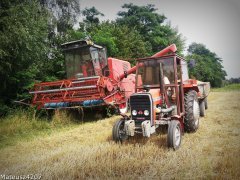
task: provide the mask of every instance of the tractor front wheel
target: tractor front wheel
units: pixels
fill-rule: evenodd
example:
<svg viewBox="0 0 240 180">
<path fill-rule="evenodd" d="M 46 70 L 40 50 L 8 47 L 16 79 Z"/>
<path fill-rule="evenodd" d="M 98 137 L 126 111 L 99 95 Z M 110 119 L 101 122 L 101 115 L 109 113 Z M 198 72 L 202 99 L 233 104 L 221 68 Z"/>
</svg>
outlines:
<svg viewBox="0 0 240 180">
<path fill-rule="evenodd" d="M 189 90 L 185 95 L 185 114 L 184 125 L 184 129 L 188 132 L 194 132 L 198 129 L 199 125 L 199 120 L 200 110 L 198 101 L 197 92 L 193 90 Z"/>
<path fill-rule="evenodd" d="M 180 146 L 181 142 L 182 134 L 180 123 L 180 122 L 176 120 L 172 120 L 169 124 L 168 126 L 167 143 L 169 148 L 174 148 L 172 149 L 177 150 Z"/>
<path fill-rule="evenodd" d="M 124 120 L 121 119 L 117 121 L 114 125 L 112 131 L 112 136 L 114 141 L 117 142 L 121 142 L 121 143 L 126 140 L 127 140 L 128 137 L 125 131 L 124 126 Z"/>
<path fill-rule="evenodd" d="M 204 100 L 205 105 L 205 109 L 208 109 L 208 103 L 207 96 Z"/>
<path fill-rule="evenodd" d="M 199 104 L 200 110 L 200 116 L 203 117 L 204 117 L 206 113 L 205 112 L 206 107 L 205 106 L 205 101 L 203 100 L 201 101 L 200 102 L 200 106 Z"/>
</svg>

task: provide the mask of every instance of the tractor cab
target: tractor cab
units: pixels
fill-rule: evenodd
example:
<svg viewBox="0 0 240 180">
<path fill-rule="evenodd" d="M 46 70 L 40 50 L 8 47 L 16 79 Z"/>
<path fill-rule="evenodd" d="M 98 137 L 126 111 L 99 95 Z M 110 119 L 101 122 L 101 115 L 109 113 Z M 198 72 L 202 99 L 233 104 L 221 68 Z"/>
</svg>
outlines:
<svg viewBox="0 0 240 180">
<path fill-rule="evenodd" d="M 155 98 L 154 105 L 155 107 L 166 108 L 173 107 L 172 115 L 180 115 L 184 110 L 183 98 L 184 94 L 183 89 L 183 82 L 189 79 L 188 74 L 187 64 L 185 60 L 175 54 L 170 55 L 166 55 L 161 57 L 154 57 L 139 59 L 137 64 L 136 85 L 136 92 L 146 92 L 150 93 L 153 99 Z M 155 109 L 152 110 L 155 111 Z"/>
<path fill-rule="evenodd" d="M 68 80 L 69 79 L 80 78 L 85 77 L 100 76 L 102 75 L 104 70 L 107 69 L 107 57 L 105 48 L 101 46 L 95 44 L 91 41 L 85 40 L 80 40 L 78 41 L 74 41 L 66 43 L 65 43 L 61 45 L 65 55 L 66 72 Z"/>
</svg>

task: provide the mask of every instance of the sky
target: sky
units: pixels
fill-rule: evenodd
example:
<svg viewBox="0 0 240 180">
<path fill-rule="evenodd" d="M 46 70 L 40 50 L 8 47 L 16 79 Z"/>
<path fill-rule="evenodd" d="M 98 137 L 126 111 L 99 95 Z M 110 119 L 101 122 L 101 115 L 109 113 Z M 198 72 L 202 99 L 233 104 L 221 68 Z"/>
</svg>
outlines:
<svg viewBox="0 0 240 180">
<path fill-rule="evenodd" d="M 163 14 L 167 17 L 167 21 L 170 21 L 173 27 L 177 27 L 179 32 L 186 38 L 186 47 L 193 42 L 201 43 L 205 45 L 210 51 L 214 52 L 223 59 L 223 65 L 228 75 L 227 78 L 235 78 L 240 77 L 240 57 L 239 59 L 240 52 L 237 45 L 240 43 L 240 0 L 80 0 L 80 6 L 82 10 L 86 7 L 90 7 L 94 6 L 106 16 L 100 18 L 100 20 L 106 20 L 108 19 L 113 20 L 117 18 L 117 13 L 122 10 L 121 6 L 126 3 L 132 3 L 136 5 L 141 5 L 154 4 L 159 14 Z"/>
</svg>

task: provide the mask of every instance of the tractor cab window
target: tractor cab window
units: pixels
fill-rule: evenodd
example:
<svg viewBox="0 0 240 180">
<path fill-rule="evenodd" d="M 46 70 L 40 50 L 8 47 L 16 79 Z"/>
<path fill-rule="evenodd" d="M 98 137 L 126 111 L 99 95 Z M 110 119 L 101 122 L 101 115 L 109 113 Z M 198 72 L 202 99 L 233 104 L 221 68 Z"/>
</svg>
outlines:
<svg viewBox="0 0 240 180">
<path fill-rule="evenodd" d="M 160 77 L 159 71 L 160 67 L 160 63 L 162 63 L 164 79 L 168 79 L 169 83 L 172 84 L 174 83 L 174 65 L 173 67 L 174 60 L 171 56 L 170 58 L 164 58 L 147 60 L 139 61 L 138 64 L 137 81 L 137 87 L 140 88 L 141 88 L 146 85 L 159 85 L 160 81 L 159 77 Z"/>
<path fill-rule="evenodd" d="M 183 60 L 181 60 L 182 74 L 182 80 L 185 81 L 189 79 L 188 70 L 187 62 Z"/>
</svg>

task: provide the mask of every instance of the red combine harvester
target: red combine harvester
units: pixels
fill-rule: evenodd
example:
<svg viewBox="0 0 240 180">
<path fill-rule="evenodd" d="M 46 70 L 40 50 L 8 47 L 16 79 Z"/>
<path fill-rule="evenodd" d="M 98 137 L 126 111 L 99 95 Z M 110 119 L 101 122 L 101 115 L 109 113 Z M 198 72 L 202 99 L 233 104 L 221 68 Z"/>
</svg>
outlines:
<svg viewBox="0 0 240 180">
<path fill-rule="evenodd" d="M 188 72 L 188 66 L 186 61 L 175 53 L 177 49 L 175 45 L 173 44 L 151 57 L 139 59 L 136 66 L 132 69 L 136 70 L 135 93 L 130 96 L 130 101 L 131 115 L 129 116 L 125 115 L 114 124 L 112 131 L 113 140 L 120 143 L 130 137 L 135 136 L 135 134 L 141 134 L 145 137 L 150 137 L 159 127 L 164 126 L 168 128 L 167 139 L 168 148 L 178 149 L 181 143 L 183 132 L 195 132 L 199 126 L 199 117 L 205 115 L 205 109 L 207 109 L 207 96 L 210 90 L 210 82 L 201 82 L 193 79 L 189 79 Z"/>
<path fill-rule="evenodd" d="M 135 93 L 135 74 L 131 74 L 126 77 L 126 72 L 131 72 L 131 66 L 129 62 L 113 58 L 107 58 L 105 48 L 97 45 L 90 41 L 80 40 L 62 44 L 62 48 L 65 54 L 65 59 L 67 79 L 51 82 L 35 83 L 33 90 L 29 92 L 33 95 L 32 104 L 37 105 L 38 109 L 49 109 L 70 108 L 89 107 L 107 105 L 115 106 L 119 108 L 121 113 L 126 113 L 128 105 L 127 103 L 131 94 Z"/>
</svg>

